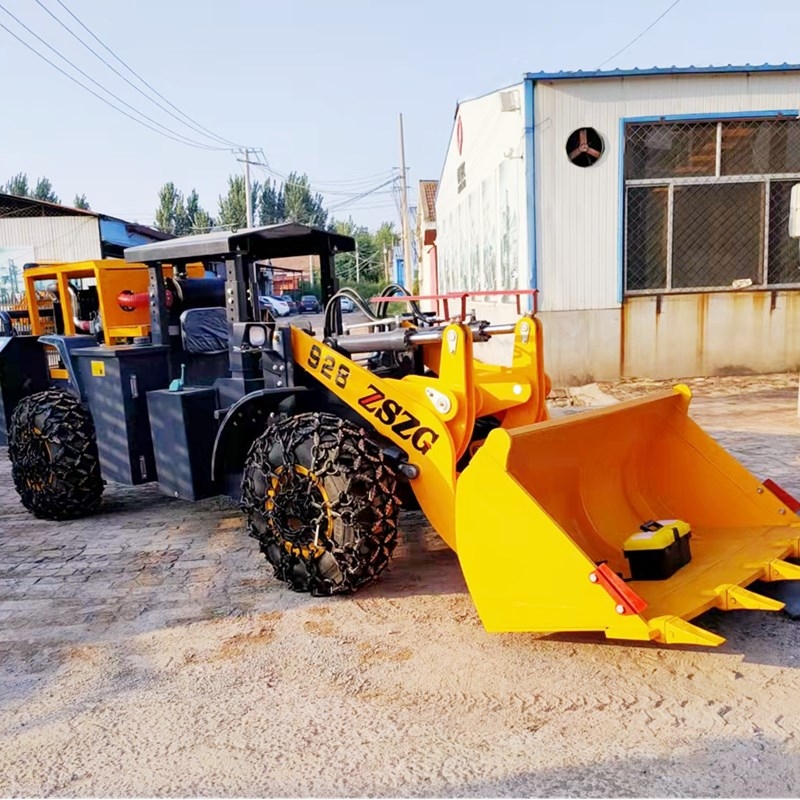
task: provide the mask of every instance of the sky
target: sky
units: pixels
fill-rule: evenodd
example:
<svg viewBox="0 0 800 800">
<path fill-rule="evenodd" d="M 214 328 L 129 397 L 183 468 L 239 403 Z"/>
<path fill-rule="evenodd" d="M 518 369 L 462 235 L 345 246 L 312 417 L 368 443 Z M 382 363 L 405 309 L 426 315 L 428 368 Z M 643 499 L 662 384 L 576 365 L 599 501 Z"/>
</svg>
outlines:
<svg viewBox="0 0 800 800">
<path fill-rule="evenodd" d="M 641 34 L 675 0 L 572 0 L 568 2 L 445 0 L 336 0 L 280 0 L 0 0 L 0 22 L 65 70 L 135 117 L 150 116 L 148 124 L 220 149 L 197 148 L 154 132 L 106 105 L 54 69 L 0 28 L 0 183 L 22 171 L 33 181 L 47 175 L 60 199 L 69 204 L 76 193 L 85 193 L 94 210 L 145 224 L 153 223 L 159 187 L 171 180 L 186 194 L 196 188 L 202 205 L 215 215 L 229 175 L 244 168 L 223 140 L 261 150 L 272 174 L 306 173 L 334 215 L 374 228 L 384 220 L 400 222 L 390 186 L 357 198 L 387 180 L 400 165 L 398 114 L 403 113 L 410 202 L 414 206 L 418 180 L 439 178 L 458 102 L 519 81 L 525 72 L 594 69 Z M 603 68 L 800 62 L 800 4 L 793 0 L 679 0 L 663 19 Z M 125 83 L 47 14 L 59 17 L 148 96 L 154 96 L 69 15 L 71 11 L 99 40 L 201 128 L 193 131 Z M 9 16 L 8 12 L 119 99 L 115 100 L 74 70 Z M 250 177 L 263 181 L 270 172 L 254 165 Z M 174 107 L 155 97 L 170 112 Z"/>
</svg>

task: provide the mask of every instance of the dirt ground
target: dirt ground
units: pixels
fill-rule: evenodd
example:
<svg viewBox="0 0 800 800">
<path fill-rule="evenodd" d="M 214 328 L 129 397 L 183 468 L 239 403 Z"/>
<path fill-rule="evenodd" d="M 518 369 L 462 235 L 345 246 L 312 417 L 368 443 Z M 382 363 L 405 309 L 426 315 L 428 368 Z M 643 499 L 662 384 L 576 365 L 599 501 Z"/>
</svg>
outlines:
<svg viewBox="0 0 800 800">
<path fill-rule="evenodd" d="M 23 511 L 11 486 L 9 465 L 3 450 L 0 466 L 0 796 L 630 796 L 789 797 L 800 793 L 800 624 L 780 614 L 709 612 L 697 623 L 728 638 L 720 649 L 674 648 L 609 643 L 596 636 L 489 635 L 484 631 L 470 602 L 456 559 L 417 514 L 404 515 L 397 555 L 380 581 L 354 597 L 325 600 L 294 594 L 275 582 L 231 503 L 215 500 L 193 505 L 162 496 L 155 487 L 108 487 L 102 514 L 72 523 L 41 523 Z M 692 380 L 694 417 L 760 477 L 770 477 L 800 495 L 800 429 L 796 376 Z M 596 388 L 620 399 L 660 388 L 662 383 L 626 381 Z M 578 405 L 566 394 L 556 397 L 555 406 Z"/>
</svg>

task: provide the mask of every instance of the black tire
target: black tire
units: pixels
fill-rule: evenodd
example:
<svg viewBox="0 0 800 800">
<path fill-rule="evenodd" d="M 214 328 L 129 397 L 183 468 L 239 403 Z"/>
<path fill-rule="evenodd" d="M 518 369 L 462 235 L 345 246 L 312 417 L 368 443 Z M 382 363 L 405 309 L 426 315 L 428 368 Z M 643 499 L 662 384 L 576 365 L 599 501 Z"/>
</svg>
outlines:
<svg viewBox="0 0 800 800">
<path fill-rule="evenodd" d="M 74 397 L 62 391 L 49 390 L 24 397 L 18 404 L 11 418 L 8 455 L 12 463 L 12 478 L 23 505 L 38 518 L 56 520 L 73 519 L 90 514 L 99 507 L 104 485 L 101 475 L 93 422 L 89 413 Z"/>
<path fill-rule="evenodd" d="M 374 580 L 385 568 L 396 545 L 399 504 L 396 494 L 397 477 L 378 445 L 364 428 L 328 413 L 306 413 L 286 418 L 270 426 L 252 445 L 244 468 L 241 503 L 247 515 L 249 534 L 257 539 L 277 578 L 289 584 L 292 589 L 318 596 L 352 592 Z"/>
</svg>

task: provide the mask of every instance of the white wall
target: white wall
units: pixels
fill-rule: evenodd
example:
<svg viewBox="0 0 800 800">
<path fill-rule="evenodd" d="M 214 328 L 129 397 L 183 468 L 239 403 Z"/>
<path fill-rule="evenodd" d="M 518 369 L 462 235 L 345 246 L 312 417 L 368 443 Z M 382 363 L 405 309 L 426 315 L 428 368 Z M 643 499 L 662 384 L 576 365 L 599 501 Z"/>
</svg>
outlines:
<svg viewBox="0 0 800 800">
<path fill-rule="evenodd" d="M 463 290 L 492 290 L 504 288 L 528 288 L 530 280 L 527 250 L 526 193 L 524 159 L 524 111 L 523 85 L 519 85 L 462 103 L 458 111 L 463 133 L 463 147 L 459 155 L 457 140 L 457 124 L 454 123 L 436 199 L 437 237 L 440 293 Z M 458 168 L 463 164 L 467 185 L 458 192 Z M 501 105 L 502 93 L 517 106 L 515 110 L 503 111 Z"/>
<path fill-rule="evenodd" d="M 78 261 L 102 258 L 99 229 L 99 221 L 95 216 L 64 216 L 0 219 L 0 248 L 28 247 L 33 249 L 35 261 Z"/>
<path fill-rule="evenodd" d="M 619 262 L 618 241 L 621 212 L 619 193 L 620 165 L 620 119 L 633 117 L 690 114 L 733 113 L 800 108 L 800 73 L 725 74 L 657 76 L 536 82 L 534 96 L 537 210 L 537 254 L 540 309 L 546 310 L 569 310 L 619 307 Z M 588 126 L 596 128 L 606 142 L 603 158 L 590 168 L 575 167 L 566 157 L 566 139 L 575 129 Z"/>
<path fill-rule="evenodd" d="M 655 315 L 655 297 L 631 298 L 620 304 L 620 120 L 633 117 L 742 113 L 800 108 L 800 75 L 796 73 L 735 74 L 657 76 L 536 82 L 534 100 L 536 217 L 539 306 L 545 330 L 546 366 L 556 383 L 565 384 L 630 375 L 673 378 L 736 371 L 776 371 L 800 365 L 800 292 L 718 293 L 707 295 L 662 296 L 661 314 Z M 519 111 L 501 112 L 500 91 L 459 105 L 463 129 L 463 154 L 459 158 L 454 124 L 437 198 L 440 291 L 503 287 L 498 227 L 503 211 L 497 196 L 501 165 L 513 163 L 514 191 L 505 193 L 517 224 L 515 276 L 519 289 L 529 286 L 528 232 L 524 138 L 524 84 L 519 85 Z M 575 167 L 566 156 L 566 140 L 575 129 L 593 126 L 605 140 L 603 159 L 590 168 Z M 502 322 L 515 317 L 513 305 L 477 301 L 471 304 L 483 318 Z M 502 362 L 509 358 L 507 344 L 499 339 L 477 348 L 481 358 Z M 463 160 L 466 171 L 466 190 L 457 193 L 457 168 Z"/>
</svg>

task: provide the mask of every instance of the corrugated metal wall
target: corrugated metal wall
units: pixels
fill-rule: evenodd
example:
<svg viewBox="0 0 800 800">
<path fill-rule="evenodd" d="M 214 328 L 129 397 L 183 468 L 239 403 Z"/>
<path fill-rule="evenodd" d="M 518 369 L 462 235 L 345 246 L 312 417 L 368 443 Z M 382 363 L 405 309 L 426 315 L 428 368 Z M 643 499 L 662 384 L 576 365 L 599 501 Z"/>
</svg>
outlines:
<svg viewBox="0 0 800 800">
<path fill-rule="evenodd" d="M 99 226 L 97 217 L 83 216 L 42 217 L 13 219 L 0 219 L 0 248 L 28 247 L 33 249 L 35 261 L 77 261 L 101 258 Z"/>
<path fill-rule="evenodd" d="M 620 119 L 633 117 L 733 113 L 800 108 L 800 78 L 795 74 L 734 74 L 632 77 L 542 82 L 535 84 L 537 226 L 538 240 L 537 254 L 541 309 L 556 311 L 620 307 L 618 236 L 620 228 Z M 588 126 L 595 128 L 605 140 L 605 154 L 595 165 L 585 168 L 575 167 L 566 156 L 566 141 L 574 130 Z"/>
<path fill-rule="evenodd" d="M 524 107 L 523 88 L 520 84 L 461 104 L 458 115 L 462 148 L 459 154 L 459 124 L 454 124 L 436 199 L 439 290 L 445 292 L 460 290 L 492 290 L 504 288 L 529 288 L 530 274 L 527 252 L 526 191 L 524 160 Z"/>
</svg>

